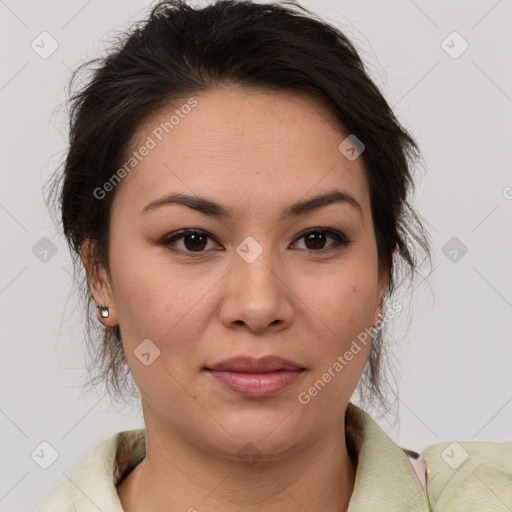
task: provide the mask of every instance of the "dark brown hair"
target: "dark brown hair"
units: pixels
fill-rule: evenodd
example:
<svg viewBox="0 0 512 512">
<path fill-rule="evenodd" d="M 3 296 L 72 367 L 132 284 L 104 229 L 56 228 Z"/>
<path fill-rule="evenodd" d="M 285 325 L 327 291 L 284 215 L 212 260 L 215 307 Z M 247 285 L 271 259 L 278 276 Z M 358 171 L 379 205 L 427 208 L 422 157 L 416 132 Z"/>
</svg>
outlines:
<svg viewBox="0 0 512 512">
<path fill-rule="evenodd" d="M 51 195 L 58 198 L 63 231 L 70 248 L 87 310 L 87 334 L 92 356 L 90 369 L 98 374 L 89 383 L 104 382 L 114 398 L 122 398 L 130 381 L 133 385 L 124 354 L 119 327 L 102 327 L 90 315 L 93 300 L 80 259 L 80 250 L 87 240 L 92 241 L 94 267 L 108 269 L 110 211 L 115 189 L 100 200 L 94 194 L 95 189 L 104 185 L 123 165 L 137 128 L 160 109 L 188 95 L 197 94 L 225 83 L 307 95 L 326 106 L 348 134 L 354 134 L 366 145 L 362 157 L 369 186 L 372 214 L 380 269 L 388 269 L 392 276 L 384 299 L 389 299 L 401 283 L 398 278 L 414 277 L 417 272 L 419 251 L 430 259 L 429 236 L 407 196 L 413 191 L 412 164 L 419 159 L 420 153 L 414 140 L 400 124 L 385 99 L 368 75 L 356 49 L 341 31 L 294 2 L 262 4 L 245 1 L 222 0 L 203 8 L 194 8 L 178 0 L 160 2 L 152 10 L 148 18 L 137 23 L 110 46 L 106 56 L 85 63 L 74 72 L 70 82 L 70 92 L 82 68 L 97 64 L 89 81 L 76 93 L 69 92 L 69 148 L 63 166 L 53 179 Z M 383 327 L 374 337 L 370 356 L 358 386 L 364 399 L 382 405 L 389 395 L 383 388 Z M 101 330 L 98 337 L 91 334 L 91 322 Z"/>
</svg>

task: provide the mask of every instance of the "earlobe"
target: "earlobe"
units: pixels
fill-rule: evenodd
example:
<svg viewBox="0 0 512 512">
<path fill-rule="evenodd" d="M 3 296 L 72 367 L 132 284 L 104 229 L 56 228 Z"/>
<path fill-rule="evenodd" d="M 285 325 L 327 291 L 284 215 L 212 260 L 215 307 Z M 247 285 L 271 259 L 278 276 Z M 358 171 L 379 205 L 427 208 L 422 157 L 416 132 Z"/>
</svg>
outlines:
<svg viewBox="0 0 512 512">
<path fill-rule="evenodd" d="M 390 275 L 391 270 L 390 269 L 386 269 L 381 272 L 379 272 L 379 298 L 378 302 L 381 307 L 382 307 L 383 302 L 383 298 L 387 289 L 389 285 L 390 279 Z"/>
<path fill-rule="evenodd" d="M 384 317 L 383 305 L 384 301 L 384 296 L 389 284 L 390 278 L 390 273 L 389 269 L 387 269 L 379 274 L 379 280 L 378 291 L 377 304 L 378 304 L 375 316 L 374 322 L 374 326 L 378 326 L 383 321 Z"/>
<path fill-rule="evenodd" d="M 382 323 L 384 316 L 382 308 L 382 305 L 379 305 L 379 307 L 378 311 L 374 320 L 373 327 L 377 328 Z"/>
<path fill-rule="evenodd" d="M 87 279 L 91 293 L 96 304 L 95 310 L 97 314 L 97 318 L 103 325 L 112 327 L 118 325 L 114 299 L 111 285 L 104 269 L 94 264 L 92 254 L 92 242 L 88 240 L 82 246 L 80 253 L 82 262 L 86 271 Z"/>
</svg>

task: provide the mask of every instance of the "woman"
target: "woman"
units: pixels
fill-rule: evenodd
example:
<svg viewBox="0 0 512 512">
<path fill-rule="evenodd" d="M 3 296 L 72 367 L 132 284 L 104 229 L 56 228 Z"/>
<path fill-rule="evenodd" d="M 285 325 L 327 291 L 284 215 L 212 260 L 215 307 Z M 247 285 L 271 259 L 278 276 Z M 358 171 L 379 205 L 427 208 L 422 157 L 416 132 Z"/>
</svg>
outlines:
<svg viewBox="0 0 512 512">
<path fill-rule="evenodd" d="M 107 382 L 120 393 L 129 372 L 140 391 L 145 429 L 121 432 L 97 446 L 70 479 L 54 490 L 40 511 L 109 511 L 378 511 L 505 510 L 512 505 L 512 443 L 443 443 L 426 448 L 422 456 L 397 446 L 364 411 L 349 401 L 357 387 L 370 399 L 385 400 L 381 383 L 383 326 L 402 306 L 392 300 L 401 266 L 415 274 L 419 253 L 429 256 L 429 239 L 407 196 L 413 185 L 409 162 L 418 154 L 415 142 L 403 128 L 370 78 L 351 43 L 335 28 L 292 6 L 221 1 L 199 10 L 178 2 L 160 2 L 147 19 L 110 53 L 87 86 L 74 97 L 69 148 L 63 176 L 62 223 L 71 249 L 86 269 L 90 295 L 105 330 L 99 360 Z"/>
</svg>

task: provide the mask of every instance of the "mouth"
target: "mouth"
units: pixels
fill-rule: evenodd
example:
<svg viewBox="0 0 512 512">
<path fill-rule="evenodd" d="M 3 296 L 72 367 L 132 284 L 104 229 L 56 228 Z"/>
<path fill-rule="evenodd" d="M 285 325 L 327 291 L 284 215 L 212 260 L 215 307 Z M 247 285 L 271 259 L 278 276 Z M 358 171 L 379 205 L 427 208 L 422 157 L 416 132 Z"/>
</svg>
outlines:
<svg viewBox="0 0 512 512">
<path fill-rule="evenodd" d="M 291 361 L 275 356 L 269 356 L 259 359 L 244 356 L 227 359 L 203 369 L 212 376 L 216 382 L 236 393 L 248 398 L 266 398 L 274 396 L 297 381 L 307 369 Z"/>
</svg>

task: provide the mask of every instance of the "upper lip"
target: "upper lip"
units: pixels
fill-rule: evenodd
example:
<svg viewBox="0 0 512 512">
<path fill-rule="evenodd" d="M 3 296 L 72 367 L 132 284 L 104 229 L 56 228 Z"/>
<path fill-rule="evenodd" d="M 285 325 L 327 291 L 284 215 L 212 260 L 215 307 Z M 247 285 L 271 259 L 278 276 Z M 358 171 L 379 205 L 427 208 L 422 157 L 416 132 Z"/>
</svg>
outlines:
<svg viewBox="0 0 512 512">
<path fill-rule="evenodd" d="M 283 370 L 293 370 L 291 371 L 303 370 L 304 368 L 297 364 L 289 360 L 276 356 L 268 356 L 260 358 L 256 358 L 248 356 L 240 356 L 226 359 L 214 365 L 206 367 L 206 369 L 216 371 L 228 371 L 252 373 L 266 373 Z"/>
</svg>

